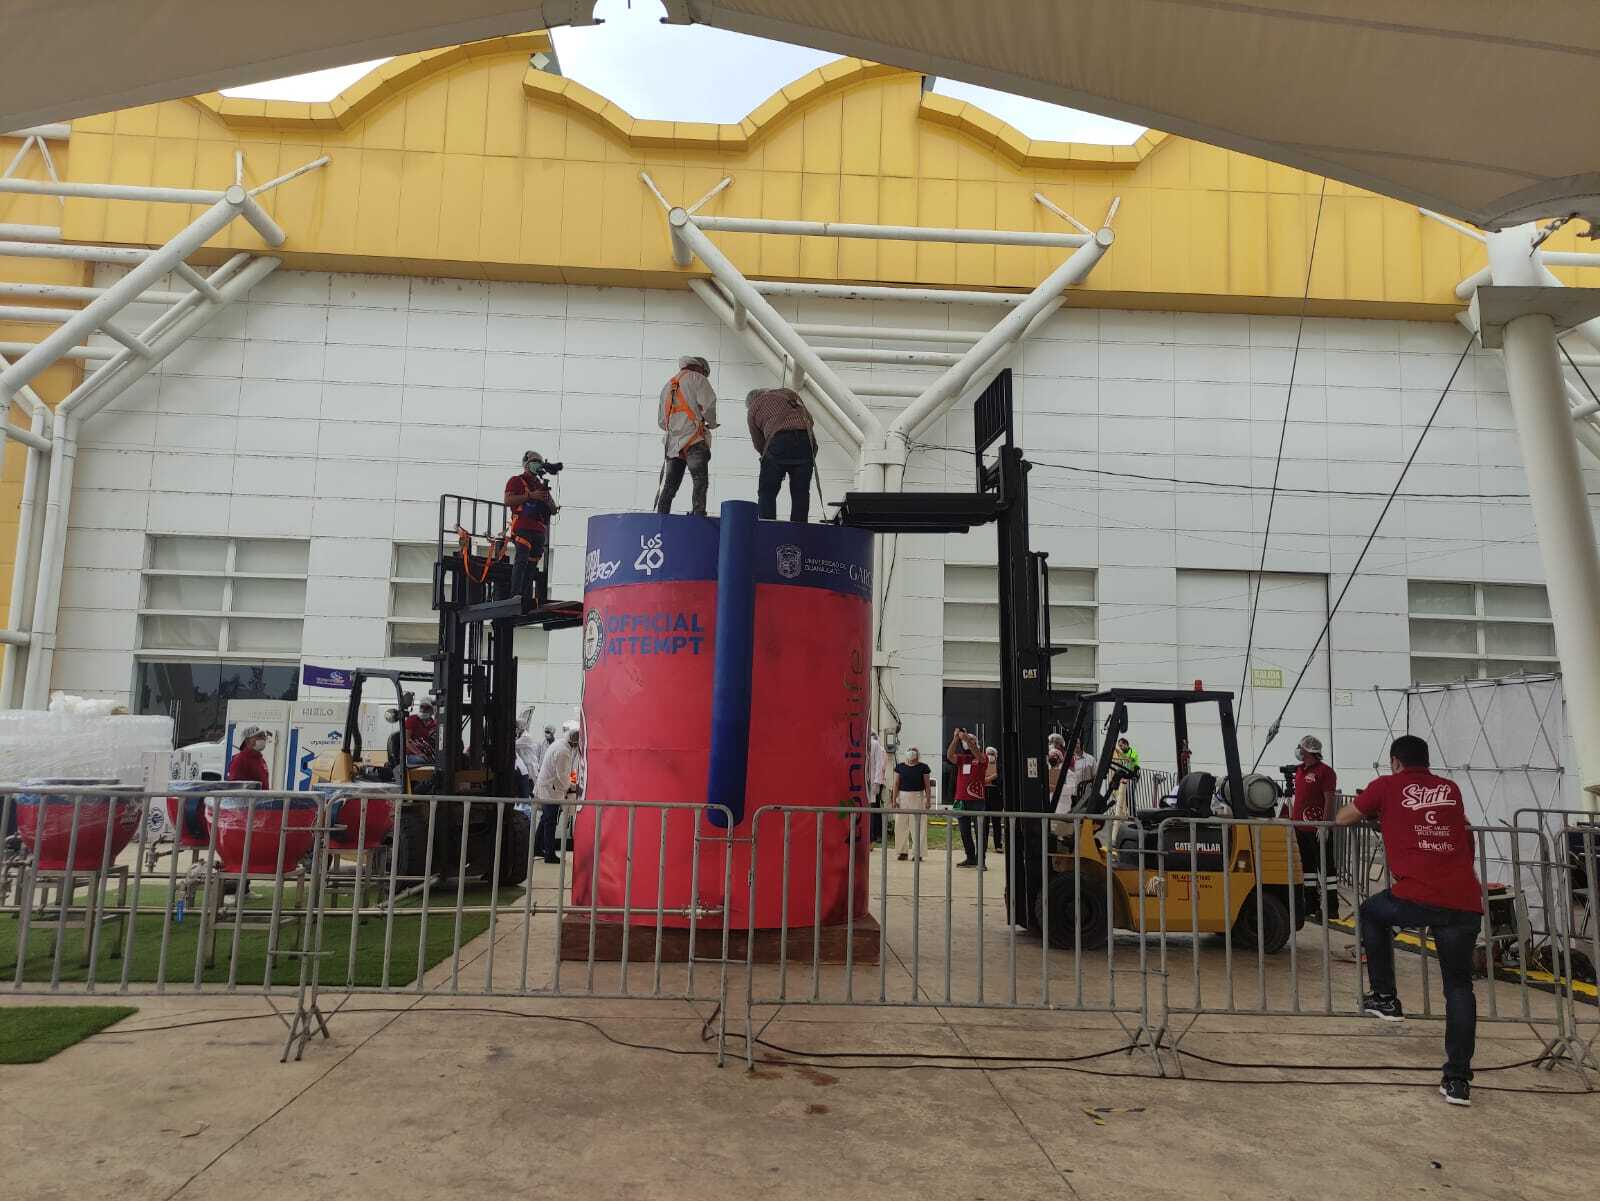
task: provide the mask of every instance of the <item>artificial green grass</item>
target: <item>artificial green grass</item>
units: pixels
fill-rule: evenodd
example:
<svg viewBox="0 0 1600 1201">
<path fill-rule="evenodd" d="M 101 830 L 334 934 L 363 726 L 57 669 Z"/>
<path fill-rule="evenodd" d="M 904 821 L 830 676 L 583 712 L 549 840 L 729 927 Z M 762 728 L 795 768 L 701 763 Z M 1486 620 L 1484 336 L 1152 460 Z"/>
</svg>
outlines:
<svg viewBox="0 0 1600 1201">
<path fill-rule="evenodd" d="M 387 982 L 383 973 L 385 928 L 382 916 L 368 917 L 358 926 L 353 971 L 349 964 L 351 917 L 333 911 L 325 915 L 321 986 L 403 987 L 416 981 L 423 917 L 414 898 L 407 907 L 396 906 Z M 239 935 L 237 964 L 232 966 L 233 923 L 226 913 L 217 931 L 215 963 L 200 968 L 200 983 L 225 984 L 232 975 L 239 987 L 260 986 L 266 973 L 268 928 L 246 925 Z M 191 907 L 182 922 L 172 921 L 167 930 L 166 981 L 170 985 L 194 984 L 200 928 L 200 913 Z M 128 980 L 139 983 L 157 982 L 160 973 L 163 914 L 145 912 L 136 917 Z M 421 959 L 425 970 L 450 957 L 455 944 L 454 887 L 446 886 L 444 898 L 436 891 L 428 912 Z M 33 983 L 51 980 L 57 933 L 53 928 L 31 928 L 22 979 Z M 123 945 L 120 925 L 104 926 L 94 975 L 97 985 L 115 985 L 122 979 L 123 961 L 112 954 Z M 69 929 L 62 942 L 60 979 L 64 982 L 87 982 L 89 969 L 82 963 L 85 931 Z M 15 979 L 19 920 L 12 916 L 0 921 L 0 982 Z M 272 984 L 292 987 L 300 981 L 301 957 L 280 954 L 273 965 Z M 488 914 L 463 914 L 461 929 L 461 946 L 488 930 Z M 515 913 L 521 889 L 500 889 L 502 914 Z M 279 951 L 297 948 L 297 927 L 280 929 Z M 467 889 L 465 905 L 488 905 L 489 889 Z M 271 906 L 261 901 L 247 903 L 247 912 L 267 910 Z"/>
<path fill-rule="evenodd" d="M 42 1062 L 82 1040 L 137 1012 L 136 1008 L 129 1006 L 47 1006 L 0 1007 L 0 1064 L 28 1064 Z"/>
</svg>

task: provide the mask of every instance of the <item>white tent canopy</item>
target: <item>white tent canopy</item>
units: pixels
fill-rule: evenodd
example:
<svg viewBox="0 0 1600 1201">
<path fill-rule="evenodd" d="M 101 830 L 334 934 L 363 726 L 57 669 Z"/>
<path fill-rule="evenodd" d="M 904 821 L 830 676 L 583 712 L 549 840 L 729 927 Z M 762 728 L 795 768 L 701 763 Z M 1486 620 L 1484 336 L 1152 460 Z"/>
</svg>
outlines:
<svg viewBox="0 0 1600 1201">
<path fill-rule="evenodd" d="M 1600 7 L 1591 0 L 1410 0 L 1250 0 L 665 0 L 670 18 L 814 46 L 1098 112 L 1320 173 L 1490 227 L 1576 211 L 1600 217 L 1600 149 L 1589 118 L 1600 83 Z M 508 33 L 588 21 L 592 0 L 523 4 L 502 0 L 281 0 L 269 6 L 235 0 L 0 0 L 0 129 L 23 127 L 378 57 Z"/>
</svg>

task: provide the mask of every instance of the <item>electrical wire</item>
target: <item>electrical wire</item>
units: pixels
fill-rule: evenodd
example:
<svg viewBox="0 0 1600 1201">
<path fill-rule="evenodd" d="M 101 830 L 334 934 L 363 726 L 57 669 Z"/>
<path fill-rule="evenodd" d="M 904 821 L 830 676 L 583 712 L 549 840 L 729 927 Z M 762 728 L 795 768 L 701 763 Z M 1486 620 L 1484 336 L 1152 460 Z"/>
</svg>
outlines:
<svg viewBox="0 0 1600 1201">
<path fill-rule="evenodd" d="M 1032 1056 L 904 1052 L 800 1051 L 757 1038 L 754 1045 L 788 1058 L 752 1057 L 753 1064 L 774 1067 L 809 1067 L 831 1071 L 898 1071 L 917 1070 L 995 1072 L 1030 1071 L 1060 1071 L 1108 1079 L 1157 1081 L 1167 1079 L 1142 1073 L 1099 1070 L 1081 1064 L 1142 1049 L 1139 1043 L 1128 1043 L 1076 1056 Z M 675 1047 L 620 1038 L 593 1020 L 567 1015 L 536 1014 L 489 1006 L 413 1006 L 402 1009 L 387 1007 L 348 1007 L 343 1013 L 405 1016 L 420 1013 L 492 1016 L 553 1022 L 584 1027 L 616 1047 L 693 1058 L 718 1058 L 718 1052 L 708 1049 Z M 1434 1073 L 1437 1069 L 1412 1065 L 1349 1065 L 1314 1063 L 1238 1062 L 1215 1058 L 1181 1048 L 1168 1048 L 1181 1056 L 1214 1066 L 1235 1070 L 1392 1071 Z M 1179 1082 L 1249 1085 L 1413 1088 L 1433 1088 L 1430 1083 L 1392 1080 L 1233 1079 L 1184 1075 Z M 96 1038 L 177 1030 L 246 1021 L 274 1019 L 277 1013 L 259 1013 L 132 1028 L 112 1026 L 89 1037 Z M 1560 1089 L 1474 1084 L 1476 1091 L 1567 1096 L 1600 1096 L 1586 1089 Z M 1475 1074 L 1510 1070 L 1535 1065 L 1537 1058 L 1475 1068 Z M 717 1015 L 715 1010 L 702 1024 L 702 1040 Z"/>
<path fill-rule="evenodd" d="M 1558 337 L 1556 343 L 1561 352 L 1578 377 L 1591 397 L 1596 403 L 1600 403 L 1600 396 L 1589 382 L 1587 378 L 1566 347 Z"/>
<path fill-rule="evenodd" d="M 1160 484 L 1207 488 L 1245 493 L 1268 492 L 1268 486 L 1235 481 L 1209 480 L 1114 470 L 1040 459 L 1030 454 L 1027 461 L 1035 468 Z M 1401 499 L 1462 501 L 1481 500 L 1526 501 L 1531 498 L 1528 492 L 1454 492 L 1401 492 Z M 1380 499 L 1389 496 L 1388 491 L 1332 488 L 1307 488 L 1279 484 L 1279 494 L 1319 498 Z M 930 443 L 918 443 L 916 449 L 958 454 L 971 454 L 958 448 Z M 1600 490 L 1590 490 L 1588 496 L 1600 498 Z"/>
<path fill-rule="evenodd" d="M 1330 608 L 1327 617 L 1277 715 L 1267 730 L 1251 771 L 1255 771 L 1280 730 L 1282 721 L 1300 685 L 1315 660 L 1318 650 L 1329 631 L 1332 622 L 1355 579 L 1404 480 L 1472 348 L 1476 335 L 1469 334 L 1468 339 L 1404 465 L 1388 498 L 1384 504 L 1334 603 Z"/>
<path fill-rule="evenodd" d="M 1250 606 L 1238 697 L 1239 714 L 1244 717 L 1254 632 L 1259 609 L 1260 589 L 1270 542 L 1270 533 L 1277 495 L 1287 431 L 1294 393 L 1295 381 L 1302 344 L 1316 251 L 1324 205 L 1327 180 L 1324 175 L 1319 194 L 1305 277 L 1305 283 L 1300 307 L 1285 399 L 1264 526 L 1254 590 Z"/>
</svg>

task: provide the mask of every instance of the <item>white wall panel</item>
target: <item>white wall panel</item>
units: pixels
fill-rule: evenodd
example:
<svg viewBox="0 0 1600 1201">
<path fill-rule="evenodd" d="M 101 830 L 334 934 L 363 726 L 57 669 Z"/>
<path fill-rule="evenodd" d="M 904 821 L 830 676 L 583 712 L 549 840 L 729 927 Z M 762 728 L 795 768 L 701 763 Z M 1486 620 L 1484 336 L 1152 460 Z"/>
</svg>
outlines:
<svg viewBox="0 0 1600 1201">
<path fill-rule="evenodd" d="M 568 462 L 554 535 L 557 581 L 576 585 L 588 514 L 649 504 L 661 466 L 655 395 L 682 353 L 704 354 L 725 400 L 712 463 L 712 501 L 752 495 L 756 458 L 746 442 L 743 393 L 777 382 L 688 292 L 279 271 L 84 432 L 64 587 L 76 612 L 132 607 L 146 531 L 311 537 L 305 653 L 326 662 L 382 662 L 392 539 L 433 540 L 441 490 L 496 496 L 527 446 Z M 1178 579 L 1245 577 L 1257 561 L 1285 400 L 1291 401 L 1280 484 L 1293 489 L 1343 488 L 1377 495 L 1326 498 L 1283 492 L 1274 509 L 1267 570 L 1332 569 L 1338 589 L 1466 336 L 1449 325 L 1074 309 L 1057 314 L 1015 357 L 1020 440 L 1040 464 L 1031 477 L 1034 542 L 1058 564 L 1098 568 L 1101 682 L 1238 686 L 1240 609 L 1194 608 Z M 1409 490 L 1438 497 L 1396 506 L 1333 630 L 1335 687 L 1356 692 L 1407 676 L 1406 577 L 1539 580 L 1541 572 L 1526 503 L 1476 499 L 1476 493 L 1527 491 L 1497 357 L 1478 353 L 1466 363 L 1415 468 Z M 902 710 L 925 751 L 939 744 L 943 562 L 993 562 L 992 530 L 959 537 L 901 538 Z M 779 299 L 791 317 L 847 324 L 987 329 L 994 310 L 924 303 Z M 521 671 L 523 700 L 556 714 L 577 701 L 576 640 L 557 634 Z M 61 650 L 56 683 L 124 695 L 132 674 L 131 629 L 125 647 Z M 906 473 L 911 488 L 971 488 L 969 456 L 918 450 Z M 1305 613 L 1282 602 L 1261 620 L 1257 644 L 1292 659 Z M 922 382 L 934 371 L 861 365 L 842 369 L 859 382 Z M 958 448 L 971 442 L 970 414 L 954 412 L 925 441 Z M 819 469 L 826 495 L 837 498 L 852 472 L 829 443 Z M 1373 717 L 1362 701 L 1333 707 L 1335 726 L 1372 737 Z M 76 617 L 79 641 L 104 642 L 119 628 Z M 1327 681 L 1319 674 L 1307 706 L 1328 713 Z M 1300 341 L 1293 398 L 1287 380 Z M 889 420 L 900 401 L 874 404 Z"/>
</svg>

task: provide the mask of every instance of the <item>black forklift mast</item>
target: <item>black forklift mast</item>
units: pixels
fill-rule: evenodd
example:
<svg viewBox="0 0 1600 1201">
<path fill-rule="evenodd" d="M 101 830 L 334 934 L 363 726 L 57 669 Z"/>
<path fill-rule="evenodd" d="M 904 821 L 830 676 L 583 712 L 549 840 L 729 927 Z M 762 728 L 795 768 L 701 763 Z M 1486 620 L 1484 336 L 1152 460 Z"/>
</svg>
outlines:
<svg viewBox="0 0 1600 1201">
<path fill-rule="evenodd" d="M 548 601 L 547 567 L 535 570 L 532 599 L 513 593 L 508 507 L 503 503 L 445 493 L 440 499 L 433 602 L 439 621 L 433 676 L 440 732 L 435 789 L 440 794 L 478 793 L 506 797 L 517 795 L 515 758 L 517 678 L 514 631 L 526 625 L 552 631 L 581 625 L 581 603 Z"/>
<path fill-rule="evenodd" d="M 1056 713 L 1051 681 L 1052 657 L 1069 649 L 1051 647 L 1047 554 L 1032 551 L 1029 538 L 1028 476 L 1031 467 L 1016 444 L 1011 370 L 1006 368 L 977 398 L 974 411 L 974 451 L 978 489 L 969 493 L 848 493 L 838 511 L 839 523 L 882 533 L 953 533 L 993 522 L 997 528 L 1002 731 L 999 739 L 1001 796 L 1006 812 L 1049 812 L 1051 803 L 1043 754 Z M 1038 925 L 1037 907 L 1043 886 L 1042 823 L 1027 820 L 1005 838 L 1008 867 L 1008 907 L 1013 923 Z"/>
</svg>

